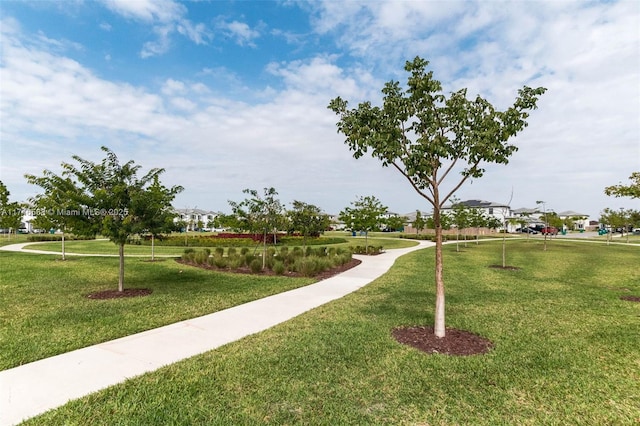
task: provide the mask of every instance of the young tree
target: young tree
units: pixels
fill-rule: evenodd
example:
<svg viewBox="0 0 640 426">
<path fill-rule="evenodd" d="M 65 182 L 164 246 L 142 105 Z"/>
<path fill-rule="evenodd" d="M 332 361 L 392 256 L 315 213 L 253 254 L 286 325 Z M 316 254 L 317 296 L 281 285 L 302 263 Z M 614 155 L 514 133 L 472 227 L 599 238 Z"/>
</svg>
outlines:
<svg viewBox="0 0 640 426">
<path fill-rule="evenodd" d="M 325 231 L 329 225 L 329 219 L 327 215 L 323 213 L 319 207 L 299 201 L 294 200 L 292 204 L 293 208 L 286 213 L 290 222 L 290 229 L 295 232 L 300 232 L 303 236 L 303 251 L 306 255 L 306 247 L 307 237 L 311 236 L 316 237 Z"/>
<path fill-rule="evenodd" d="M 600 221 L 603 224 L 608 226 L 610 230 L 607 235 L 607 244 L 609 244 L 613 233 L 617 228 L 624 228 L 628 220 L 627 219 L 624 209 L 616 210 L 608 208 L 605 208 L 601 214 Z"/>
<path fill-rule="evenodd" d="M 633 172 L 629 178 L 631 182 L 629 185 L 622 185 L 622 184 L 606 187 L 604 191 L 606 195 L 611 196 L 617 197 L 621 197 L 640 198 L 640 172 Z"/>
<path fill-rule="evenodd" d="M 424 230 L 426 226 L 426 222 L 424 218 L 422 216 L 420 210 L 416 210 L 416 215 L 412 225 L 416 230 L 416 234 L 418 234 L 423 230 Z"/>
<path fill-rule="evenodd" d="M 263 249 L 262 260 L 262 270 L 266 265 L 266 249 L 267 235 L 270 231 L 274 233 L 274 244 L 276 244 L 276 236 L 278 228 L 283 224 L 283 208 L 281 203 L 276 197 L 279 193 L 272 187 L 270 188 L 264 188 L 264 195 L 260 196 L 256 190 L 246 189 L 242 192 L 251 196 L 239 203 L 231 201 L 229 203 L 232 208 L 233 213 L 237 219 L 237 223 L 240 228 L 249 232 L 262 234 Z"/>
<path fill-rule="evenodd" d="M 469 211 L 469 226 L 470 226 L 476 229 L 476 244 L 479 244 L 479 240 L 480 228 L 486 227 L 487 218 L 482 209 L 476 208 L 471 208 Z"/>
<path fill-rule="evenodd" d="M 388 208 L 381 203 L 375 196 L 368 196 L 364 197 L 360 196 L 357 200 L 351 203 L 352 207 L 347 207 L 339 213 L 339 218 L 351 231 L 361 231 L 365 232 L 365 251 L 368 255 L 368 232 L 378 230 L 382 221 L 382 216 L 387 213 Z"/>
<path fill-rule="evenodd" d="M 76 191 L 75 183 L 69 178 L 63 178 L 55 175 L 46 169 L 43 177 L 38 177 L 31 175 L 26 175 L 28 183 L 39 186 L 44 189 L 44 193 L 34 196 L 30 200 L 36 214 L 34 222 L 37 226 L 43 229 L 49 229 L 60 230 L 62 233 L 61 238 L 62 260 L 66 260 L 65 243 L 66 232 L 72 230 L 75 222 L 81 225 L 80 220 L 75 212 L 80 212 L 80 205 L 73 201 L 74 197 L 72 196 Z"/>
<path fill-rule="evenodd" d="M 8 230 L 7 234 L 9 239 L 12 231 L 16 232 L 20 226 L 24 210 L 22 204 L 17 202 L 10 202 L 9 199 L 10 193 L 6 186 L 0 180 L 0 228 Z"/>
<path fill-rule="evenodd" d="M 453 223 L 456 227 L 457 236 L 456 241 L 456 251 L 459 252 L 459 247 L 460 233 L 468 227 L 470 222 L 469 217 L 468 210 L 467 206 L 455 200 L 451 210 L 451 218 Z M 466 246 L 466 234 L 465 236 L 465 248 Z"/>
<path fill-rule="evenodd" d="M 124 291 L 124 247 L 130 236 L 141 232 L 145 227 L 149 218 L 149 212 L 141 208 L 148 191 L 148 185 L 165 171 L 156 167 L 140 178 L 136 175 L 141 167 L 132 160 L 124 164 L 120 163 L 115 153 L 105 146 L 101 148 L 107 155 L 99 164 L 75 156 L 71 157 L 79 164 L 62 163 L 63 171 L 61 177 L 46 169 L 41 177 L 26 175 L 28 181 L 41 187 L 46 191 L 51 189 L 68 198 L 69 205 L 77 206 L 78 210 L 73 215 L 72 232 L 83 235 L 102 235 L 108 238 L 119 247 L 119 272 L 118 291 Z M 179 192 L 179 187 L 174 187 L 169 191 L 173 193 Z M 170 202 L 173 198 L 167 196 L 166 201 Z"/>
<path fill-rule="evenodd" d="M 384 167 L 391 166 L 398 170 L 409 182 L 416 191 L 432 205 L 436 236 L 435 263 L 436 302 L 434 331 L 437 337 L 445 337 L 445 295 L 443 273 L 441 208 L 466 180 L 481 177 L 484 173 L 483 163 L 506 164 L 517 147 L 506 142 L 527 126 L 528 111 L 535 109 L 539 97 L 547 89 L 522 87 L 513 106 L 503 111 L 498 110 L 490 103 L 479 95 L 473 100 L 467 99 L 466 88 L 450 94 L 448 98 L 443 92 L 441 83 L 433 78 L 433 73 L 426 70 L 428 64 L 426 60 L 417 57 L 412 61 L 406 61 L 405 70 L 410 73 L 407 90 L 403 90 L 398 82 L 390 81 L 383 87 L 383 107 L 372 106 L 370 102 L 360 103 L 357 109 L 348 109 L 348 102 L 339 97 L 332 100 L 328 107 L 341 117 L 337 124 L 338 132 L 345 134 L 345 141 L 356 158 L 360 158 L 370 150 L 372 156 L 379 159 Z M 445 179 L 452 176 L 456 170 L 462 175 L 450 185 L 445 187 Z"/>
<path fill-rule="evenodd" d="M 151 244 L 152 261 L 155 261 L 155 238 L 165 233 L 173 231 L 176 227 L 174 220 L 176 214 L 171 205 L 171 203 L 177 194 L 183 191 L 183 187 L 179 186 L 168 188 L 161 184 L 157 175 L 153 177 L 153 183 L 138 198 L 134 199 L 132 207 L 134 211 L 138 212 L 143 221 L 141 225 L 142 231 L 151 235 Z"/>
<path fill-rule="evenodd" d="M 403 216 L 395 216 L 395 215 L 387 218 L 384 223 L 386 228 L 387 229 L 393 231 L 402 231 L 407 220 L 407 218 Z"/>
</svg>

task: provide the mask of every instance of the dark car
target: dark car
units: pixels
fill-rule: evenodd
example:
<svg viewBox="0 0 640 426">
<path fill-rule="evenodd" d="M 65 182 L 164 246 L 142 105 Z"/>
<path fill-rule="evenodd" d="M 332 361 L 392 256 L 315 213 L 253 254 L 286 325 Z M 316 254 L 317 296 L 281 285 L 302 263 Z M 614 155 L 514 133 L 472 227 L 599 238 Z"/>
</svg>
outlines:
<svg viewBox="0 0 640 426">
<path fill-rule="evenodd" d="M 558 229 L 554 227 L 546 227 L 542 229 L 541 232 L 544 235 L 557 235 L 558 233 Z"/>
<path fill-rule="evenodd" d="M 538 231 L 532 228 L 519 228 L 521 229 L 517 229 L 516 232 L 522 233 L 537 234 L 538 232 Z"/>
</svg>

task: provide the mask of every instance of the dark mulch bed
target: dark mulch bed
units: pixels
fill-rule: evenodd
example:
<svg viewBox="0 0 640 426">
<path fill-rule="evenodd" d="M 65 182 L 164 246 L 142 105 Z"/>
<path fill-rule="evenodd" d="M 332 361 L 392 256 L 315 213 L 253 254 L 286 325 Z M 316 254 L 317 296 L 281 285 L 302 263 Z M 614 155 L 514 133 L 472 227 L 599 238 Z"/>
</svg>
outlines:
<svg viewBox="0 0 640 426">
<path fill-rule="evenodd" d="M 121 292 L 117 290 L 107 290 L 98 292 L 90 293 L 87 297 L 91 299 L 104 300 L 108 299 L 123 298 L 133 297 L 146 296 L 152 293 L 152 289 L 125 289 Z"/>
<path fill-rule="evenodd" d="M 489 352 L 493 347 L 493 342 L 467 331 L 450 328 L 446 328 L 446 334 L 444 338 L 439 338 L 435 336 L 433 327 L 411 326 L 409 327 L 400 327 L 392 330 L 393 337 L 399 342 L 413 347 L 429 354 L 441 354 L 462 356 L 482 354 Z"/>
<path fill-rule="evenodd" d="M 621 296 L 620 299 L 622 300 L 636 302 L 640 302 L 640 296 L 637 296 L 628 295 L 624 296 Z"/>
<path fill-rule="evenodd" d="M 235 269 L 225 268 L 218 268 L 214 265 L 204 264 L 198 264 L 185 262 L 181 259 L 176 259 L 177 262 L 183 264 L 191 266 L 215 271 L 266 276 L 278 276 L 273 271 L 266 269 L 264 271 L 252 272 L 247 266 Z M 353 258 L 352 257 L 351 261 L 345 264 L 325 271 L 315 275 L 312 277 L 319 281 L 326 279 L 346 271 L 360 264 L 363 261 Z M 279 276 L 290 277 L 304 277 L 302 273 L 290 272 L 289 271 Z"/>
<path fill-rule="evenodd" d="M 521 268 L 513 266 L 492 265 L 488 266 L 491 268 L 507 270 L 520 270 Z"/>
<path fill-rule="evenodd" d="M 124 289 L 124 291 L 120 292 L 116 290 L 109 290 L 92 293 L 86 296 L 91 299 L 102 300 L 119 298 L 145 296 L 152 293 L 152 289 Z M 318 281 L 326 279 L 350 269 L 360 264 L 362 260 L 353 259 L 348 263 L 340 266 L 323 272 L 314 276 Z M 273 276 L 276 274 L 271 271 L 267 271 L 256 273 L 251 272 L 249 268 L 240 268 L 236 270 L 224 269 L 219 269 L 214 266 L 189 264 L 177 259 L 179 263 L 187 264 L 192 266 L 201 267 L 207 269 L 229 272 L 258 275 L 268 275 Z M 302 277 L 302 274 L 294 273 L 287 273 L 282 276 L 298 277 Z"/>
</svg>

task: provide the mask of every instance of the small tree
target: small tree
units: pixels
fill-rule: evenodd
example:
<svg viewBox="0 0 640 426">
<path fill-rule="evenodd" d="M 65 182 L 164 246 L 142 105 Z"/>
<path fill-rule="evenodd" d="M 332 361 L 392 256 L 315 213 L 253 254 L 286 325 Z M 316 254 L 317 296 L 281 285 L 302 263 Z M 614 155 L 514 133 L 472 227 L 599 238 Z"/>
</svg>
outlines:
<svg viewBox="0 0 640 426">
<path fill-rule="evenodd" d="M 360 103 L 357 109 L 348 109 L 348 102 L 339 97 L 332 100 L 328 107 L 341 117 L 337 124 L 355 158 L 360 158 L 370 150 L 372 156 L 379 159 L 384 167 L 392 166 L 402 174 L 416 191 L 432 205 L 436 237 L 435 260 L 435 278 L 436 296 L 434 326 L 434 334 L 438 337 L 445 337 L 445 297 L 443 273 L 441 208 L 468 179 L 480 178 L 484 173 L 483 163 L 506 164 L 517 147 L 506 142 L 527 126 L 528 111 L 536 108 L 538 98 L 547 89 L 522 87 L 513 106 L 504 111 L 499 111 L 490 103 L 479 95 L 473 100 L 466 99 L 467 91 L 463 89 L 453 93 L 447 98 L 439 81 L 435 80 L 431 71 L 427 72 L 427 61 L 417 57 L 412 61 L 406 61 L 405 70 L 410 73 L 407 90 L 403 90 L 397 81 L 388 82 L 383 89 L 383 107 L 373 107 L 370 102 Z M 445 187 L 444 180 L 456 171 L 460 171 L 461 175 L 451 186 Z"/>
<path fill-rule="evenodd" d="M 316 237 L 325 231 L 329 225 L 329 219 L 327 215 L 323 213 L 319 207 L 299 201 L 295 201 L 292 203 L 293 209 L 287 212 L 287 216 L 290 222 L 290 229 L 295 232 L 300 232 L 303 236 L 303 253 L 306 253 L 306 247 L 307 237 L 311 236 Z"/>
<path fill-rule="evenodd" d="M 450 215 L 453 223 L 456 227 L 457 238 L 456 239 L 456 251 L 459 252 L 459 243 L 461 232 L 468 227 L 470 222 L 468 210 L 467 206 L 462 203 L 458 202 L 458 200 L 454 200 L 451 211 Z M 466 234 L 465 236 L 465 248 L 466 246 Z"/>
<path fill-rule="evenodd" d="M 387 218 L 384 222 L 386 229 L 392 231 L 402 231 L 406 222 L 407 222 L 407 218 L 403 216 L 395 216 L 395 215 Z"/>
<path fill-rule="evenodd" d="M 160 184 L 158 176 L 153 177 L 153 183 L 138 198 L 134 199 L 132 207 L 140 216 L 143 220 L 141 224 L 142 231 L 150 234 L 151 238 L 151 247 L 152 261 L 155 261 L 155 238 L 165 233 L 175 230 L 177 226 L 174 222 L 176 214 L 171 205 L 171 203 L 177 194 L 183 191 L 183 187 L 179 186 L 168 188 Z"/>
<path fill-rule="evenodd" d="M 237 220 L 237 225 L 243 230 L 256 234 L 262 234 L 263 249 L 262 260 L 262 270 L 266 265 L 266 251 L 267 233 L 274 232 L 274 238 L 273 243 L 276 244 L 276 236 L 278 228 L 283 224 L 283 208 L 281 203 L 276 197 L 279 193 L 272 187 L 270 188 L 264 188 L 264 195 L 260 196 L 256 190 L 246 189 L 242 192 L 251 196 L 240 202 L 228 201 Z"/>
<path fill-rule="evenodd" d="M 382 216 L 387 213 L 387 207 L 383 205 L 375 196 L 368 196 L 364 197 L 360 196 L 357 200 L 351 203 L 353 207 L 347 207 L 339 213 L 339 218 L 351 231 L 361 231 L 365 232 L 365 251 L 368 255 L 368 232 L 380 229 L 380 224 L 382 221 Z"/>
<path fill-rule="evenodd" d="M 59 196 L 67 197 L 69 206 L 77 206 L 78 210 L 69 215 L 73 217 L 72 225 L 74 233 L 94 236 L 98 233 L 108 238 L 119 247 L 119 270 L 118 291 L 124 291 L 124 247 L 130 236 L 142 232 L 149 218 L 148 212 L 141 208 L 147 192 L 147 186 L 165 171 L 155 167 L 141 178 L 137 176 L 140 166 L 131 161 L 121 165 L 116 154 L 106 147 L 101 147 L 107 156 L 99 164 L 75 156 L 71 157 L 79 164 L 62 163 L 63 171 L 61 177 L 45 169 L 42 177 L 27 175 L 27 181 L 42 187 L 45 191 L 52 190 Z M 179 187 L 174 187 L 171 191 L 177 191 Z M 172 201 L 169 196 L 166 201 Z"/>
<path fill-rule="evenodd" d="M 426 226 L 426 222 L 425 220 L 422 216 L 420 210 L 416 210 L 416 215 L 412 225 L 416 230 L 416 234 L 418 234 L 424 230 Z"/>
<path fill-rule="evenodd" d="M 622 228 L 626 225 L 627 220 L 624 209 L 616 210 L 608 208 L 605 208 L 601 214 L 600 221 L 603 224 L 609 227 L 610 231 L 607 235 L 607 244 L 609 244 L 611 239 L 612 233 L 618 228 Z"/>
<path fill-rule="evenodd" d="M 81 221 L 75 213 L 80 211 L 81 207 L 74 200 L 73 195 L 76 191 L 75 183 L 69 178 L 63 178 L 55 175 L 46 169 L 43 177 L 38 177 L 31 175 L 26 176 L 28 183 L 39 186 L 45 190 L 43 194 L 39 194 L 31 198 L 30 201 L 34 208 L 36 215 L 34 221 L 37 226 L 44 229 L 52 229 L 62 231 L 61 239 L 62 259 L 66 261 L 65 244 L 65 236 L 67 231 L 71 231 L 76 223 L 81 226 Z"/>
<path fill-rule="evenodd" d="M 11 231 L 17 232 L 20 226 L 23 215 L 23 204 L 16 202 L 10 202 L 9 199 L 10 193 L 6 186 L 0 180 L 0 228 L 8 230 L 8 237 L 10 240 Z"/>
<path fill-rule="evenodd" d="M 468 214 L 469 212 L 469 226 L 470 226 L 476 229 L 476 244 L 479 244 L 479 240 L 480 228 L 486 227 L 487 218 L 483 210 L 478 208 L 470 208 Z"/>
</svg>

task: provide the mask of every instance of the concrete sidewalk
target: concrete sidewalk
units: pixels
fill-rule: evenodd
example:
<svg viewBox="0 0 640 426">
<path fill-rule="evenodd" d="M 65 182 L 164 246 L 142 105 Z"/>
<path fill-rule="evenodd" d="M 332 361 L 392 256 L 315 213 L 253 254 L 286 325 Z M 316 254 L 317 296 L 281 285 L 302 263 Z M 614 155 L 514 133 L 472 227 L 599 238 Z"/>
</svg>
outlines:
<svg viewBox="0 0 640 426">
<path fill-rule="evenodd" d="M 0 425 L 12 425 L 62 405 L 69 401 L 175 362 L 200 354 L 279 324 L 314 308 L 344 296 L 366 285 L 388 271 L 398 257 L 410 252 L 434 245 L 430 242 L 422 242 L 417 246 L 405 249 L 394 249 L 377 256 L 354 256 L 363 261 L 360 265 L 341 274 L 314 284 L 268 297 L 218 312 L 59 355 L 0 372 Z"/>
</svg>

